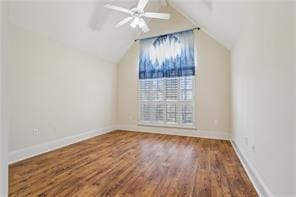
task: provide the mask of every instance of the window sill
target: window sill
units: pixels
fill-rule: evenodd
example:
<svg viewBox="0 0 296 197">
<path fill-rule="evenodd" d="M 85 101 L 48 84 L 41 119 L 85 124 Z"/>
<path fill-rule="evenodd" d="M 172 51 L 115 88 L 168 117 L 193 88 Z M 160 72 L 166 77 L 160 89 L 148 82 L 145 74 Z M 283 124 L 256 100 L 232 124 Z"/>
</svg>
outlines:
<svg viewBox="0 0 296 197">
<path fill-rule="evenodd" d="M 198 128 L 194 125 L 175 125 L 165 124 L 149 123 L 138 123 L 138 126 L 153 127 L 158 127 L 169 128 L 184 129 L 190 129 L 195 130 Z"/>
</svg>

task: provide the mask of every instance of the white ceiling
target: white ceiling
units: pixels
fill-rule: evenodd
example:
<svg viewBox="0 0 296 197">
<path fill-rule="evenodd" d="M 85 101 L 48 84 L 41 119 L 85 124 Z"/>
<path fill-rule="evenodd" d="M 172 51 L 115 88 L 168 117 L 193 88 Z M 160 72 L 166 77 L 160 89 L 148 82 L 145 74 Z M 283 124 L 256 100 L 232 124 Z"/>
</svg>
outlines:
<svg viewBox="0 0 296 197">
<path fill-rule="evenodd" d="M 127 50 L 134 39 L 138 36 L 140 32 L 131 28 L 127 25 L 120 28 L 115 29 L 114 25 L 127 15 L 108 10 L 103 6 L 106 2 L 130 8 L 137 4 L 137 0 L 123 0 L 77 1 L 33 1 L 12 1 L 10 7 L 10 21 L 14 24 L 30 30 L 39 32 L 45 34 L 50 38 L 59 41 L 83 51 L 93 54 L 101 58 L 114 63 L 118 62 Z M 225 46 L 231 48 L 239 34 L 241 27 L 243 16 L 245 13 L 241 3 L 235 3 L 207 0 L 168 0 L 169 4 L 200 26 Z M 145 11 L 157 11 L 161 6 L 165 6 L 164 0 L 150 0 L 150 1 Z"/>
<path fill-rule="evenodd" d="M 60 41 L 68 45 L 93 54 L 101 58 L 111 62 L 117 62 L 129 47 L 132 41 L 137 36 L 138 31 L 133 29 L 128 26 L 124 26 L 120 28 L 115 29 L 114 25 L 127 15 L 118 12 L 110 11 L 103 7 L 106 1 L 50 1 L 46 2 L 30 1 L 19 1 L 21 2 L 12 1 L 10 7 L 10 22 L 27 29 L 45 34 L 52 39 Z M 127 1 L 114 2 L 114 4 L 129 7 L 136 5 L 137 1 L 135 0 L 125 0 Z M 159 2 L 154 2 L 147 5 L 147 10 L 157 10 L 161 7 Z"/>
<path fill-rule="evenodd" d="M 181 0 L 169 0 L 171 6 L 176 9 L 184 15 L 195 24 L 199 24 L 204 31 L 205 31 L 230 50 L 234 45 L 236 40 L 239 36 L 242 29 L 248 17 L 249 9 L 252 4 L 247 1 L 239 0 L 234 1 L 220 0 Z"/>
</svg>

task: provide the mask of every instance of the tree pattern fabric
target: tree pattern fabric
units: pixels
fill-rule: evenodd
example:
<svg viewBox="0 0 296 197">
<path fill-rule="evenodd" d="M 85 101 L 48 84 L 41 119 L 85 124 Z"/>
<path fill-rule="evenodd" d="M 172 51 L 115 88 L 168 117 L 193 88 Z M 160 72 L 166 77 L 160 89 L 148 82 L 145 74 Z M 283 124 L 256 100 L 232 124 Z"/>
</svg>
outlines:
<svg viewBox="0 0 296 197">
<path fill-rule="evenodd" d="M 190 76 L 195 75 L 195 52 L 193 30 L 188 30 L 190 31 L 186 31 L 149 38 L 141 40 L 140 46 L 141 44 L 139 63 L 139 79 L 167 78 L 174 77 L 186 76 Z"/>
</svg>

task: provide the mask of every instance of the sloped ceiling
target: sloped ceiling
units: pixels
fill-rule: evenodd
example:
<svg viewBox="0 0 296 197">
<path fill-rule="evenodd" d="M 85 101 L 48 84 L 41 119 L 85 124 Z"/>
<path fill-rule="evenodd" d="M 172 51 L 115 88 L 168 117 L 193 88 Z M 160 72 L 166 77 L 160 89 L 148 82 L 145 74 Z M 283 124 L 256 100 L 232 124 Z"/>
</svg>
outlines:
<svg viewBox="0 0 296 197">
<path fill-rule="evenodd" d="M 118 62 L 130 46 L 133 40 L 139 36 L 145 36 L 137 30 L 131 28 L 127 25 L 120 28 L 115 28 L 114 25 L 127 15 L 108 10 L 102 6 L 107 2 L 129 8 L 133 7 L 137 4 L 137 0 L 127 0 L 73 1 L 12 1 L 10 4 L 10 22 L 29 30 L 39 32 L 46 35 L 50 38 L 66 44 L 67 45 L 95 55 L 102 59 L 115 63 Z M 213 2 L 210 0 L 203 0 L 199 1 L 193 0 L 170 0 L 167 2 L 184 15 L 203 28 L 210 34 L 220 42 L 230 49 L 239 33 L 241 22 L 240 17 L 243 13 L 240 8 L 239 3 L 221 2 Z M 157 11 L 161 6 L 165 6 L 165 0 L 150 0 L 150 1 L 145 11 Z"/>
<path fill-rule="evenodd" d="M 132 41 L 140 33 L 136 30 L 131 28 L 127 25 L 120 28 L 115 28 L 114 25 L 127 16 L 118 12 L 108 10 L 103 7 L 106 2 L 111 3 L 129 8 L 135 6 L 138 0 L 114 1 L 34 1 L 12 1 L 10 4 L 10 21 L 11 23 L 32 31 L 36 31 L 47 35 L 51 39 L 59 41 L 83 51 L 93 54 L 102 59 L 115 63 L 118 61 L 129 47 Z M 153 1 L 147 6 L 147 10 L 155 11 L 159 9 L 161 5 L 159 1 Z"/>
<path fill-rule="evenodd" d="M 199 24 L 200 27 L 206 32 L 229 49 L 233 47 L 240 34 L 240 31 L 242 31 L 249 14 L 251 4 L 246 1 L 238 1 L 216 0 L 202 0 L 198 1 L 194 0 L 169 0 L 171 6 L 173 7 L 184 15 L 195 24 Z"/>
</svg>

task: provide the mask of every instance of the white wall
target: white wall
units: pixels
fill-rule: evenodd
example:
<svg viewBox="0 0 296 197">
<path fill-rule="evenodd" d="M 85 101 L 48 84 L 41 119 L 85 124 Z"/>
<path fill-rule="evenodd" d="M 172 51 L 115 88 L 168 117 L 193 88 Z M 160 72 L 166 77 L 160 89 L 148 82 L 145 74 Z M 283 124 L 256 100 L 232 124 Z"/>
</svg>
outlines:
<svg viewBox="0 0 296 197">
<path fill-rule="evenodd" d="M 196 102 L 196 125 L 198 130 L 215 131 L 227 133 L 231 132 L 230 107 L 230 51 L 217 42 L 203 31 L 195 32 L 197 47 Z M 139 42 L 135 42 L 129 49 L 118 65 L 118 75 L 117 114 L 117 122 L 121 128 L 132 129 L 137 129 L 138 119 L 138 70 Z M 160 12 L 169 12 L 172 16 L 169 21 L 157 20 L 153 20 L 148 24 L 151 30 L 148 34 L 140 35 L 143 37 L 158 35 L 188 29 L 196 26 L 175 10 L 169 6 L 160 10 Z M 156 131 L 164 130 L 168 131 L 168 128 L 163 129 L 154 127 L 150 128 L 146 127 L 138 129 L 149 131 L 155 130 Z M 185 135 L 186 131 L 180 131 L 180 133 Z M 194 129 L 191 133 L 197 133 Z"/>
<path fill-rule="evenodd" d="M 0 196 L 3 197 L 7 196 L 8 192 L 8 176 L 7 153 L 7 140 L 8 142 L 7 133 L 7 127 L 5 102 L 6 100 L 5 94 L 4 77 L 5 77 L 4 73 L 6 68 L 7 60 L 6 48 L 7 44 L 7 40 L 8 38 L 6 30 L 7 30 L 7 3 L 1 1 L 0 4 Z"/>
<path fill-rule="evenodd" d="M 268 2 L 254 3 L 250 6 L 249 20 L 241 36 L 232 51 L 232 100 L 233 130 L 234 138 L 241 151 L 254 167 L 263 181 L 266 185 L 266 190 L 278 197 L 295 196 L 296 193 L 293 194 L 293 171 L 296 165 L 293 160 L 296 154 L 293 148 L 294 141 L 293 138 L 293 106 L 295 106 L 295 100 L 293 100 L 293 90 L 295 90 L 295 86 L 293 86 L 293 56 L 295 56 L 295 51 L 293 51 L 293 22 L 292 3 Z M 254 144 L 255 150 L 251 150 Z M 245 141 L 248 137 L 248 143 Z"/>
<path fill-rule="evenodd" d="M 296 54 L 296 3 L 294 3 L 294 33 L 293 31 L 294 39 L 294 54 Z M 294 152 L 296 153 L 296 121 L 296 104 L 294 104 Z M 294 102 L 296 99 L 296 55 L 294 55 Z M 294 193 L 296 193 L 296 166 L 294 169 Z M 294 164 L 296 164 L 296 157 L 294 153 Z"/>
<path fill-rule="evenodd" d="M 39 33 L 29 31 L 13 25 L 10 25 L 11 39 L 10 55 L 11 64 L 8 70 L 8 78 L 10 109 L 10 116 L 9 151 L 15 151 L 24 148 L 48 142 L 57 139 L 78 134 L 92 130 L 111 126 L 115 123 L 116 97 L 116 66 L 101 60 L 94 56 L 68 47 Z M 33 135 L 33 128 L 39 129 L 38 135 Z"/>
</svg>

